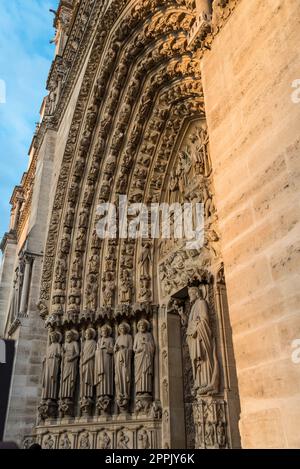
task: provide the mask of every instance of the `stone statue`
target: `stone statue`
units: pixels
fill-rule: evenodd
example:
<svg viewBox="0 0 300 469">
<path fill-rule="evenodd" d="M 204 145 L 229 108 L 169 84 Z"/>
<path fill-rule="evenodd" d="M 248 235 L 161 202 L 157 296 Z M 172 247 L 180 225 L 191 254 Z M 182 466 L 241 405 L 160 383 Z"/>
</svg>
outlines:
<svg viewBox="0 0 300 469">
<path fill-rule="evenodd" d="M 70 449 L 71 449 L 71 442 L 69 438 L 67 433 L 66 432 L 62 438 L 60 445 L 60 448 L 65 450 Z"/>
<path fill-rule="evenodd" d="M 122 274 L 120 287 L 121 295 L 121 302 L 124 303 L 129 303 L 131 299 L 131 294 L 132 284 L 130 276 L 129 271 L 125 269 Z"/>
<path fill-rule="evenodd" d="M 132 337 L 129 333 L 130 331 L 130 327 L 128 323 L 124 322 L 119 325 L 118 329 L 119 335 L 116 341 L 114 349 L 115 357 L 115 375 L 116 395 L 118 404 L 121 409 L 126 407 L 130 398 L 131 376 L 131 372 L 132 350 L 133 346 L 132 341 Z"/>
<path fill-rule="evenodd" d="M 96 349 L 96 341 L 94 340 L 96 335 L 96 331 L 92 328 L 88 328 L 85 332 L 85 340 L 82 348 L 81 357 L 80 370 L 81 374 L 80 385 L 80 394 L 81 398 L 93 398 L 94 374 L 95 353 Z"/>
<path fill-rule="evenodd" d="M 150 268 L 152 256 L 151 255 L 151 245 L 150 243 L 146 243 L 143 248 L 142 251 L 141 255 L 139 259 L 140 267 L 140 278 L 144 278 L 148 279 L 150 276 Z"/>
<path fill-rule="evenodd" d="M 106 431 L 104 431 L 104 432 L 101 439 L 100 448 L 103 449 L 111 449 L 111 439 Z"/>
<path fill-rule="evenodd" d="M 78 339 L 78 335 L 77 331 L 71 331 L 66 331 L 66 340 L 63 346 L 62 372 L 61 381 L 60 398 L 65 399 L 63 398 L 73 399 L 74 395 L 77 375 L 77 369 L 78 359 L 80 354 L 79 349 Z"/>
<path fill-rule="evenodd" d="M 42 399 L 49 399 L 56 400 L 58 396 L 59 380 L 59 376 L 61 357 L 62 352 L 60 343 L 61 339 L 61 334 L 56 331 L 50 334 L 50 341 L 47 351 L 45 358 L 44 356 L 43 365 L 42 392 Z"/>
<path fill-rule="evenodd" d="M 79 449 L 90 449 L 91 445 L 90 444 L 90 440 L 89 433 L 87 432 L 85 432 L 81 435 Z"/>
<path fill-rule="evenodd" d="M 114 298 L 115 282 L 114 277 L 112 273 L 110 272 L 105 272 L 105 274 L 103 280 L 103 285 L 102 289 L 103 293 L 103 302 L 105 306 L 110 307 L 112 306 L 113 296 Z"/>
<path fill-rule="evenodd" d="M 149 449 L 150 447 L 150 443 L 148 433 L 146 430 L 141 430 L 143 431 L 139 434 L 138 439 L 139 445 L 139 449 Z"/>
<path fill-rule="evenodd" d="M 224 423 L 221 421 L 219 421 L 216 428 L 217 437 L 217 441 L 220 448 L 221 448 L 225 447 L 226 443 L 226 433 Z"/>
<path fill-rule="evenodd" d="M 207 422 L 205 425 L 205 444 L 208 446 L 213 447 L 214 445 L 214 428 L 211 422 Z"/>
<path fill-rule="evenodd" d="M 43 447 L 44 445 L 44 449 L 51 450 L 49 449 L 54 449 L 54 440 L 52 436 L 53 435 L 48 435 L 47 439 L 45 441 Z"/>
<path fill-rule="evenodd" d="M 96 353 L 95 358 L 95 375 L 96 395 L 97 397 L 108 396 L 110 397 L 113 396 L 113 364 L 114 342 L 112 336 L 111 338 L 112 330 L 109 325 L 104 325 L 101 329 L 101 336 L 98 341 Z"/>
<path fill-rule="evenodd" d="M 135 354 L 134 356 L 135 372 L 135 378 L 136 394 L 152 394 L 153 376 L 153 362 L 155 347 L 153 337 L 149 331 L 150 325 L 148 321 L 143 319 L 138 322 L 137 327 L 138 331 L 135 337 L 134 342 L 133 350 Z"/>
<path fill-rule="evenodd" d="M 95 312 L 97 308 L 98 298 L 98 286 L 97 275 L 93 274 L 89 274 L 87 281 L 86 290 L 85 289 L 86 301 L 86 305 L 87 309 L 93 312 Z"/>
<path fill-rule="evenodd" d="M 191 309 L 188 321 L 187 330 L 187 340 L 192 366 L 194 385 L 194 390 L 199 394 L 212 394 L 218 392 L 219 369 L 215 342 L 209 322 L 208 309 L 207 303 L 203 298 L 201 290 L 197 287 L 191 287 L 188 291 L 191 303 Z"/>
<path fill-rule="evenodd" d="M 117 447 L 117 449 L 129 449 L 128 442 L 129 444 L 129 439 L 128 435 L 126 435 L 122 430 L 119 435 Z"/>
</svg>

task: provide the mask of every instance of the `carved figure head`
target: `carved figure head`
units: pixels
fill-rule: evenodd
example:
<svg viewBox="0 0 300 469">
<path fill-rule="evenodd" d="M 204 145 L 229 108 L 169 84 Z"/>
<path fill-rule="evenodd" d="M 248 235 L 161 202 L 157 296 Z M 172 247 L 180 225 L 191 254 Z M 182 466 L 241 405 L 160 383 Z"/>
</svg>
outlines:
<svg viewBox="0 0 300 469">
<path fill-rule="evenodd" d="M 62 336 L 60 332 L 56 331 L 50 333 L 50 339 L 51 343 L 59 343 L 61 340 Z"/>
<path fill-rule="evenodd" d="M 119 325 L 118 330 L 119 334 L 121 335 L 125 335 L 129 333 L 130 331 L 130 327 L 128 323 L 124 322 L 123 322 Z"/>
<path fill-rule="evenodd" d="M 96 335 L 96 331 L 92 328 L 87 328 L 85 332 L 85 336 L 86 340 L 90 340 L 94 339 Z"/>
<path fill-rule="evenodd" d="M 112 331 L 111 327 L 107 324 L 106 324 L 101 327 L 101 336 L 104 337 L 110 337 L 112 333 Z"/>
<path fill-rule="evenodd" d="M 150 330 L 150 324 L 146 319 L 142 319 L 138 322 L 137 327 L 138 331 L 144 333 Z"/>
<path fill-rule="evenodd" d="M 197 300 L 199 297 L 200 299 L 202 298 L 202 294 L 201 290 L 197 287 L 190 287 L 188 290 L 189 297 L 191 302 L 193 302 Z"/>
<path fill-rule="evenodd" d="M 66 342 L 70 343 L 70 341 L 71 343 L 73 339 L 73 335 L 72 331 L 67 331 L 66 334 Z"/>
</svg>

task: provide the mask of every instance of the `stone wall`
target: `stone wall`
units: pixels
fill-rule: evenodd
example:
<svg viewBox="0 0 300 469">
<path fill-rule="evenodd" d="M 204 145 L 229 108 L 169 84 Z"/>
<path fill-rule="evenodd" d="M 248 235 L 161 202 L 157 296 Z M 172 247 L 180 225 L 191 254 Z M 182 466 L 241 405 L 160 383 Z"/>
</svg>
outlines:
<svg viewBox="0 0 300 469">
<path fill-rule="evenodd" d="M 14 250 L 7 258 L 6 262 L 10 262 L 13 267 L 17 261 L 15 257 L 24 246 L 27 251 L 36 255 L 33 263 L 28 304 L 28 318 L 21 318 L 21 324 L 12 337 L 16 342 L 16 352 L 14 373 L 11 387 L 9 408 L 5 431 L 5 439 L 15 441 L 20 445 L 25 435 L 30 434 L 36 422 L 37 409 L 40 398 L 41 384 L 42 359 L 46 348 L 47 335 L 44 323 L 40 317 L 36 305 L 38 301 L 40 288 L 43 254 L 58 176 L 71 122 L 73 117 L 75 105 L 82 82 L 85 64 L 73 92 L 59 128 L 57 132 L 48 130 L 44 137 L 38 156 L 34 185 L 32 205 L 29 219 L 24 228 L 17 247 L 8 245 L 7 249 Z M 8 275 L 9 269 L 5 268 L 3 272 Z M 9 291 L 12 286 L 12 280 L 10 280 Z M 1 281 L 2 291 L 5 284 Z"/>
<path fill-rule="evenodd" d="M 47 228 L 47 219 L 48 215 L 50 186 L 48 182 L 51 177 L 55 147 L 55 132 L 49 131 L 46 135 L 40 150 L 38 158 L 34 184 L 32 206 L 25 233 L 23 233 L 17 249 L 17 256 L 22 249 L 32 255 L 32 264 L 28 302 L 27 316 L 20 318 L 20 325 L 11 338 L 16 341 L 16 350 L 15 363 L 10 395 L 10 400 L 5 431 L 5 439 L 21 444 L 25 434 L 30 433 L 34 424 L 40 389 L 42 355 L 46 345 L 47 336 L 44 325 L 36 306 L 39 293 L 43 250 Z"/>
<path fill-rule="evenodd" d="M 300 105 L 292 102 L 292 82 L 300 76 L 300 60 L 298 46 L 300 39 L 300 12 L 298 0 L 241 0 L 224 28 L 216 38 L 210 51 L 206 52 L 202 65 L 203 81 L 217 204 L 223 241 L 223 254 L 228 291 L 229 306 L 238 376 L 241 405 L 240 429 L 243 448 L 278 447 L 299 447 L 300 441 L 298 426 L 300 415 L 300 365 L 294 364 L 291 358 L 293 340 L 300 337 L 300 319 L 299 273 L 300 251 L 299 235 L 300 223 L 300 190 L 299 137 Z"/>
<path fill-rule="evenodd" d="M 16 242 L 13 238 L 7 240 L 3 255 L 1 259 L 0 280 L 0 337 L 4 335 L 4 331 L 6 322 L 12 283 L 13 281 L 14 268 L 16 247 Z"/>
</svg>

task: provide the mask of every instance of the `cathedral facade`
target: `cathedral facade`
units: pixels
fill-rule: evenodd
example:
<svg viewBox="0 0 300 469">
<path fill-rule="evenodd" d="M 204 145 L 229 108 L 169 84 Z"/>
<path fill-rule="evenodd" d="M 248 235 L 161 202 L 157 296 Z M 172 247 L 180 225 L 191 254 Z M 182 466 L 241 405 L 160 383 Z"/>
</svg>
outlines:
<svg viewBox="0 0 300 469">
<path fill-rule="evenodd" d="M 5 440 L 15 440 L 26 449 L 35 441 L 45 448 L 162 449 L 185 448 L 213 449 L 238 448 L 291 448 L 300 446 L 297 424 L 300 416 L 300 365 L 293 358 L 293 348 L 300 336 L 299 300 L 299 147 L 300 106 L 292 96 L 293 82 L 300 73 L 300 61 L 297 55 L 299 8 L 295 0 L 61 0 L 54 19 L 56 51 L 47 82 L 49 93 L 42 104 L 40 119 L 29 152 L 29 168 L 12 194 L 10 226 L 1 243 L 3 254 L 0 290 L 0 334 L 15 341 L 15 360 L 5 427 Z M 101 207 L 117 207 L 124 198 L 130 208 L 126 220 L 131 228 L 138 224 L 135 210 L 152 206 L 175 207 L 170 216 L 171 236 L 152 235 L 149 211 L 144 218 L 144 236 L 121 235 L 119 226 L 111 235 L 100 236 Z M 202 206 L 202 237 L 199 245 L 174 234 L 181 208 L 195 204 Z M 115 215 L 115 223 L 120 223 L 120 210 Z"/>
</svg>

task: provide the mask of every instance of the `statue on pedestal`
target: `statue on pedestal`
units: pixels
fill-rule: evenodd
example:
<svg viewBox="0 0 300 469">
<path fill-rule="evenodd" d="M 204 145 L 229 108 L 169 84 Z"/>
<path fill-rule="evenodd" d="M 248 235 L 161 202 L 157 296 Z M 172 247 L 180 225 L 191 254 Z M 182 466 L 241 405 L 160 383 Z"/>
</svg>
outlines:
<svg viewBox="0 0 300 469">
<path fill-rule="evenodd" d="M 153 376 L 153 362 L 155 347 L 153 337 L 149 331 L 150 325 L 148 321 L 143 319 L 138 322 L 137 327 L 138 331 L 135 337 L 133 349 L 134 353 L 135 375 L 135 384 L 136 394 L 144 394 L 152 396 Z"/>
<path fill-rule="evenodd" d="M 93 396 L 94 376 L 95 355 L 96 347 L 96 341 L 94 340 L 96 335 L 96 331 L 92 328 L 88 328 L 85 332 L 85 340 L 83 344 L 81 353 L 80 372 L 80 388 L 81 408 L 84 414 L 90 414 L 91 410 Z"/>
<path fill-rule="evenodd" d="M 132 341 L 132 337 L 129 333 L 130 331 L 130 327 L 128 323 L 124 322 L 119 325 L 118 329 L 119 335 L 116 341 L 114 349 L 115 357 L 115 377 L 116 393 L 117 401 L 118 405 L 121 410 L 126 410 L 130 398 L 131 380 L 131 373 L 132 351 L 133 345 Z"/>
<path fill-rule="evenodd" d="M 42 401 L 39 407 L 39 414 L 43 421 L 48 418 L 55 418 L 57 411 L 57 402 L 59 387 L 59 378 L 61 359 L 62 352 L 60 343 L 62 337 L 60 332 L 55 331 L 50 333 L 49 339 L 49 343 L 46 354 L 43 360 L 42 383 Z"/>
<path fill-rule="evenodd" d="M 113 395 L 113 365 L 114 343 L 112 336 L 111 338 L 112 330 L 108 324 L 101 327 L 101 335 L 98 341 L 95 357 L 95 381 L 97 401 L 97 406 L 99 410 L 106 410 Z"/>
<path fill-rule="evenodd" d="M 60 368 L 61 358 L 61 347 L 60 343 L 61 339 L 61 334 L 56 331 L 51 333 L 50 332 L 49 344 L 46 355 L 43 361 L 43 368 L 42 391 L 42 399 L 51 399 L 56 400 L 58 396 L 58 392 L 59 380 L 58 382 Z"/>
<path fill-rule="evenodd" d="M 72 415 L 73 404 L 76 382 L 78 366 L 78 359 L 80 355 L 79 348 L 78 339 L 78 335 L 77 331 L 70 330 L 66 332 L 66 339 L 65 343 L 62 348 L 63 349 L 62 370 L 61 379 L 60 398 L 62 402 L 62 413 L 65 415 Z"/>
</svg>

